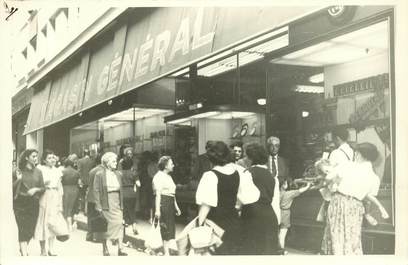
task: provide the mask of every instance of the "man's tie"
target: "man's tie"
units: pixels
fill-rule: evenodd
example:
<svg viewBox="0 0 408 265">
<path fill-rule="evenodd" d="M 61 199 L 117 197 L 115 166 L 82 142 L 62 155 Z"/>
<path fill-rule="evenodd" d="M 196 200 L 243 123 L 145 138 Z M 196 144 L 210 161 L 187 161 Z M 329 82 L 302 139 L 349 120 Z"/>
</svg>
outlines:
<svg viewBox="0 0 408 265">
<path fill-rule="evenodd" d="M 274 156 L 272 156 L 272 163 L 271 167 L 272 171 L 271 172 L 273 177 L 274 177 L 276 176 L 277 170 L 275 161 L 276 157 Z"/>
</svg>

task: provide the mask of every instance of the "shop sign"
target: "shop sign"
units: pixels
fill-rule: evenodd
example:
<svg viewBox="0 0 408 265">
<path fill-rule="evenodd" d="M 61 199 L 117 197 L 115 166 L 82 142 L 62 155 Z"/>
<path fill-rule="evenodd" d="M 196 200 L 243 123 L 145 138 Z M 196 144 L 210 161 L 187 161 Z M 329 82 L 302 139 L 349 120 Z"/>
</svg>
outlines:
<svg viewBox="0 0 408 265">
<path fill-rule="evenodd" d="M 341 96 L 345 96 L 370 90 L 381 90 L 389 88 L 389 74 L 387 73 L 378 75 L 346 83 L 333 86 L 333 92 L 335 97 Z"/>
<path fill-rule="evenodd" d="M 356 110 L 356 112 L 351 115 L 350 116 L 349 120 L 351 124 L 353 124 L 359 122 L 359 121 L 368 120 L 370 116 L 374 114 L 384 103 L 384 94 L 382 93 L 377 93 L 372 97 L 370 98 Z"/>
<path fill-rule="evenodd" d="M 42 122 L 28 126 L 26 133 L 54 123 L 109 99 L 156 80 L 200 60 L 231 48 L 255 37 L 260 36 L 296 18 L 319 9 L 315 6 L 303 7 L 203 7 L 171 7 L 135 9 L 135 12 L 144 12 L 137 21 L 121 24 L 113 34 L 113 38 L 103 38 L 104 44 L 92 47 L 81 55 L 76 56 L 69 62 L 73 67 L 65 65 L 59 77 L 55 72 L 50 74 L 52 86 L 48 99 L 33 107 L 38 108 L 46 104 L 46 115 Z M 107 32 L 105 36 L 113 33 Z"/>
</svg>

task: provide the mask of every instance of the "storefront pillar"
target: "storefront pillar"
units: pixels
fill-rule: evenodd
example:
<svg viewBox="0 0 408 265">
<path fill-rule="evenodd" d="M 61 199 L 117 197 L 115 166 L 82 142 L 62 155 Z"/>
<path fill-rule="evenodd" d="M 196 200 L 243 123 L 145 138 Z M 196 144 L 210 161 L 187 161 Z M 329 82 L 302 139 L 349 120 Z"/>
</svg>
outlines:
<svg viewBox="0 0 408 265">
<path fill-rule="evenodd" d="M 43 145 L 44 133 L 43 129 L 41 129 L 34 132 L 30 133 L 26 135 L 26 148 L 32 148 L 38 150 L 38 151 L 41 155 L 43 151 Z"/>
<path fill-rule="evenodd" d="M 26 135 L 27 150 L 28 148 L 32 148 L 36 149 L 37 147 L 37 132 L 33 132 L 31 133 Z"/>
</svg>

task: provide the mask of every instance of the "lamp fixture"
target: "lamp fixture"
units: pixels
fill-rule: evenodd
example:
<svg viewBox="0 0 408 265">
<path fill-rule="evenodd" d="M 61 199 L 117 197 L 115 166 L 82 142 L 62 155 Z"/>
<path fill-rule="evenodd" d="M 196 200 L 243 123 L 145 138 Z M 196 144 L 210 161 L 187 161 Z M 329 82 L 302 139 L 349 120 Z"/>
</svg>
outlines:
<svg viewBox="0 0 408 265">
<path fill-rule="evenodd" d="M 257 104 L 262 106 L 265 105 L 266 105 L 266 98 L 258 98 L 257 100 Z"/>
<path fill-rule="evenodd" d="M 320 83 L 324 82 L 324 74 L 322 73 L 320 73 L 309 77 L 309 81 L 312 83 Z"/>
<path fill-rule="evenodd" d="M 322 86 L 318 86 L 300 85 L 296 85 L 295 90 L 295 92 L 308 93 L 324 93 L 324 87 Z"/>
<path fill-rule="evenodd" d="M 302 117 L 304 118 L 308 117 L 310 113 L 307 111 L 302 111 Z"/>
</svg>

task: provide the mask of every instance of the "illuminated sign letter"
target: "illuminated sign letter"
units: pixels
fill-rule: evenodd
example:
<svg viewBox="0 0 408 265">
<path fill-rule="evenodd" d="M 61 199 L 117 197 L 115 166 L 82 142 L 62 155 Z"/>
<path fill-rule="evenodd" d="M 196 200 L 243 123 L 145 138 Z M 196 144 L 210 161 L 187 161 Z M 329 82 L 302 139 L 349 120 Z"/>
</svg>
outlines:
<svg viewBox="0 0 408 265">
<path fill-rule="evenodd" d="M 183 19 L 180 25 L 180 27 L 175 39 L 170 56 L 169 61 L 173 61 L 174 58 L 177 51 L 182 50 L 182 54 L 185 55 L 189 52 L 189 18 L 184 18 L 186 19 Z"/>
<path fill-rule="evenodd" d="M 132 80 L 132 75 L 134 71 L 136 63 L 137 53 L 138 53 L 138 49 L 137 46 L 134 50 L 133 54 L 133 58 L 132 60 L 128 52 L 124 55 L 122 67 L 119 82 L 119 86 L 121 86 L 123 82 L 125 73 L 126 73 L 126 77 L 128 82 L 131 82 Z"/>
<path fill-rule="evenodd" d="M 215 33 L 213 32 L 207 33 L 206 35 L 202 36 L 201 37 L 201 33 L 203 22 L 203 9 L 201 6 L 198 11 L 196 19 L 194 25 L 193 41 L 192 45 L 192 49 L 194 50 L 209 43 L 211 43 L 214 37 Z"/>
<path fill-rule="evenodd" d="M 106 88 L 108 83 L 109 73 L 109 66 L 105 66 L 102 71 L 99 77 L 97 87 L 97 94 L 100 95 L 104 92 Z"/>
<path fill-rule="evenodd" d="M 156 69 L 157 63 L 159 60 L 162 67 L 166 63 L 165 60 L 165 55 L 167 51 L 170 41 L 171 33 L 168 29 L 157 36 L 155 42 L 155 46 L 153 51 L 151 67 L 150 66 L 150 71 L 154 71 Z"/>
</svg>

